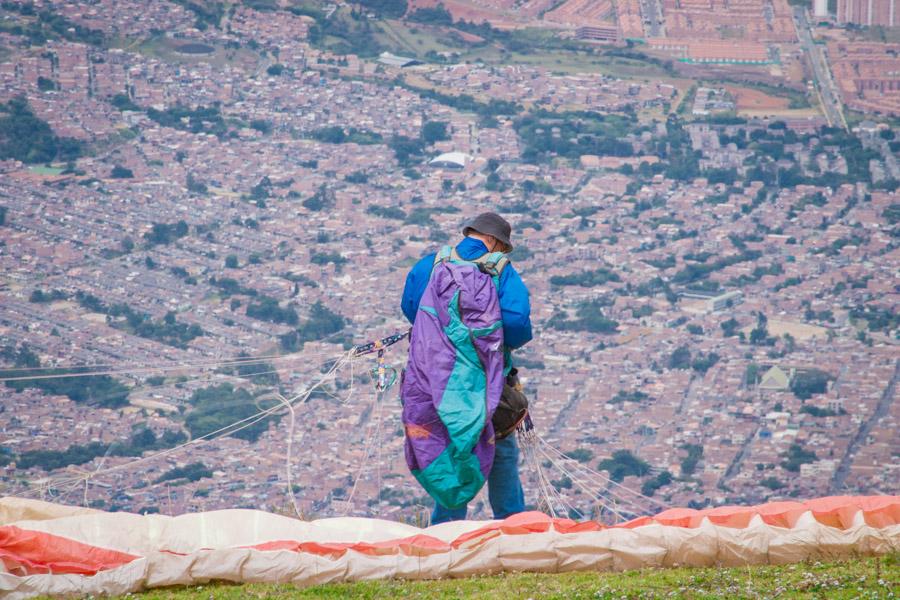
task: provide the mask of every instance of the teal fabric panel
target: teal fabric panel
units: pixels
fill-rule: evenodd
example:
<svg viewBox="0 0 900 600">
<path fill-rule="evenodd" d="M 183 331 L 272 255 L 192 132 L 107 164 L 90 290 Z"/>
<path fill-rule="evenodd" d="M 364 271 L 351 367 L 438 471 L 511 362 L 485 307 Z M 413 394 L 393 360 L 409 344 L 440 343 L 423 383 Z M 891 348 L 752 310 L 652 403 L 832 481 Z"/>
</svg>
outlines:
<svg viewBox="0 0 900 600">
<path fill-rule="evenodd" d="M 475 496 L 485 483 L 485 479 L 481 472 L 479 462 L 473 453 L 468 454 L 475 460 L 459 463 L 452 444 L 423 470 L 412 470 L 412 474 L 429 495 L 442 505 L 451 508 L 457 508 L 465 505 Z"/>
<path fill-rule="evenodd" d="M 450 322 L 444 330 L 456 350 L 456 361 L 437 411 L 442 421 L 447 428 L 454 447 L 477 463 L 477 458 L 470 453 L 480 436 L 486 422 L 486 378 L 479 358 L 470 338 L 471 330 L 462 322 L 459 307 L 459 294 L 457 290 L 450 302 L 449 310 Z"/>
</svg>

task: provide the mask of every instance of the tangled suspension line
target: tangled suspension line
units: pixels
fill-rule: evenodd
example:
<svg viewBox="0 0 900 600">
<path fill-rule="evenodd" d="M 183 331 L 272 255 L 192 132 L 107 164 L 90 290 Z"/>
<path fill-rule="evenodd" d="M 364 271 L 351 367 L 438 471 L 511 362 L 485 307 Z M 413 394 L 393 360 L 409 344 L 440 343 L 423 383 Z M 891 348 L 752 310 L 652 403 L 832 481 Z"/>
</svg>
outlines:
<svg viewBox="0 0 900 600">
<path fill-rule="evenodd" d="M 353 354 L 355 357 L 377 352 L 377 365 L 369 372 L 374 382 L 375 393 L 370 410 L 372 421 L 371 433 L 364 437 L 364 455 L 353 478 L 353 483 L 340 513 L 346 515 L 349 511 L 364 469 L 369 466 L 369 460 L 374 448 L 376 453 L 375 464 L 377 475 L 377 487 L 380 494 L 381 486 L 381 438 L 382 432 L 384 399 L 388 391 L 397 382 L 397 372 L 394 366 L 386 366 L 385 353 L 386 348 L 400 341 L 409 335 L 409 331 L 397 334 L 356 347 Z"/>
<path fill-rule="evenodd" d="M 296 441 L 297 408 L 311 399 L 313 393 L 330 396 L 345 406 L 353 399 L 355 388 L 354 363 L 361 357 L 376 353 L 376 365 L 369 370 L 375 392 L 370 407 L 371 422 L 364 438 L 363 458 L 353 477 L 353 482 L 341 512 L 348 514 L 364 471 L 370 464 L 374 453 L 380 491 L 382 438 L 385 418 L 384 400 L 387 393 L 398 381 L 397 369 L 386 363 L 386 349 L 409 336 L 409 330 L 388 337 L 358 345 L 327 360 L 323 365 L 330 365 L 325 373 L 305 389 L 287 398 L 277 391 L 255 398 L 258 411 L 252 415 L 179 445 L 124 463 L 104 468 L 111 446 L 101 458 L 96 469 L 90 470 L 71 468 L 68 477 L 46 478 L 32 482 L 33 493 L 45 498 L 57 489 L 57 497 L 65 498 L 83 486 L 85 505 L 91 480 L 178 452 L 190 446 L 202 444 L 236 433 L 274 415 L 288 415 L 286 446 L 285 478 L 288 498 L 296 517 L 303 519 L 293 488 L 293 447 L 302 443 L 308 431 L 302 429 Z M 548 469 L 555 469 L 592 500 L 601 513 L 612 515 L 619 522 L 665 505 L 571 459 L 551 445 L 538 434 L 529 417 L 516 431 L 526 468 L 531 472 L 537 489 L 539 507 L 552 516 L 586 518 L 585 512 L 575 507 L 549 476 Z M 210 368 L 259 364 L 270 361 L 291 361 L 314 355 L 286 355 L 236 359 L 211 363 L 197 363 L 191 366 Z M 21 374 L 24 370 L 8 370 L 16 377 L 3 378 L 0 370 L 0 382 L 50 377 L 69 377 L 124 373 L 114 368 L 103 371 L 50 374 L 38 371 L 31 377 Z M 345 368 L 350 368 L 350 382 L 346 396 L 340 397 L 323 388 Z M 166 371 L 184 369 L 188 363 L 177 365 L 148 366 L 131 371 Z M 253 375 L 263 375 L 286 370 L 288 366 L 278 366 L 271 370 Z M 276 403 L 266 409 L 259 404 L 268 400 Z M 327 356 L 325 352 L 313 356 Z"/>
<path fill-rule="evenodd" d="M 534 429 L 527 426 L 518 430 L 518 438 L 526 463 L 536 479 L 540 507 L 545 509 L 552 516 L 575 516 L 586 517 L 583 511 L 572 506 L 554 484 L 546 472 L 546 468 L 554 468 L 570 481 L 574 486 L 587 495 L 601 512 L 594 517 L 598 520 L 605 513 L 613 516 L 617 522 L 623 522 L 634 516 L 651 512 L 655 509 L 665 508 L 664 504 L 650 497 L 631 489 L 580 463 L 571 459 L 547 442 Z"/>
<path fill-rule="evenodd" d="M 97 469 L 89 472 L 81 469 L 76 470 L 76 476 L 53 478 L 46 478 L 32 484 L 37 486 L 36 492 L 23 494 L 22 497 L 36 496 L 45 497 L 55 489 L 67 488 L 61 491 L 67 496 L 83 484 L 86 489 L 91 479 L 132 468 L 141 464 L 176 453 L 189 447 L 201 445 L 238 432 L 272 416 L 279 414 L 284 410 L 292 415 L 291 423 L 293 428 L 293 408 L 295 404 L 306 402 L 312 393 L 335 378 L 337 372 L 346 365 L 352 365 L 351 358 L 353 351 L 340 354 L 337 360 L 331 359 L 324 364 L 332 363 L 330 368 L 310 386 L 288 399 L 276 392 L 257 397 L 255 402 L 259 411 L 245 418 L 178 445 L 114 466 L 102 468 L 109 449 Z M 271 407 L 267 408 L 260 407 L 260 401 L 273 400 L 278 402 Z M 345 403 L 353 393 L 352 383 Z M 286 442 L 291 443 L 292 434 Z"/>
</svg>

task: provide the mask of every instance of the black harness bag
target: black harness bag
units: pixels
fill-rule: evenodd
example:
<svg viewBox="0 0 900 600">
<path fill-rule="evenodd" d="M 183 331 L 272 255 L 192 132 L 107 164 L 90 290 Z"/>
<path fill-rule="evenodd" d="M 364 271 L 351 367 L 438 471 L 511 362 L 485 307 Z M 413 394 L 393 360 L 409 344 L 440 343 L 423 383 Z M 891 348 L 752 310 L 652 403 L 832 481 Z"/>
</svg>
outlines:
<svg viewBox="0 0 900 600">
<path fill-rule="evenodd" d="M 507 376 L 498 406 L 492 418 L 492 422 L 495 432 L 495 438 L 499 440 L 507 437 L 515 431 L 517 427 L 528 415 L 528 399 L 522 391 L 522 386 L 517 377 L 518 370 L 513 368 Z"/>
</svg>

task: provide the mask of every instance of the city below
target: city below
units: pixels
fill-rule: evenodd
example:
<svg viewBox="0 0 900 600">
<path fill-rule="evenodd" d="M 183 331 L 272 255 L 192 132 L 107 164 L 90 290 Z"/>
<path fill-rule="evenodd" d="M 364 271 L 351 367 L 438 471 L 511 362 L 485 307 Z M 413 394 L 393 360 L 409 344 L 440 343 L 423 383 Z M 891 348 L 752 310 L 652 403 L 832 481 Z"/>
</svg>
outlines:
<svg viewBox="0 0 900 600">
<path fill-rule="evenodd" d="M 497 211 L 513 224 L 512 263 L 530 290 L 534 340 L 513 354 L 543 445 L 521 471 L 528 507 L 608 523 L 672 507 L 708 507 L 835 495 L 900 493 L 900 161 L 900 16 L 893 0 L 616 0 L 366 0 L 353 4 L 290 0 L 93 0 L 0 1 L 0 494 L 120 511 L 170 514 L 228 508 L 253 508 L 311 518 L 344 515 L 422 523 L 433 503 L 406 468 L 397 376 L 407 360 L 405 339 L 385 349 L 388 391 L 376 395 L 377 354 L 350 357 L 352 347 L 408 330 L 399 302 L 409 268 L 423 256 L 460 239 L 463 223 L 484 210 Z M 485 492 L 470 504 L 470 519 L 491 517 Z M 297 400 L 289 413 L 278 398 Z"/>
</svg>

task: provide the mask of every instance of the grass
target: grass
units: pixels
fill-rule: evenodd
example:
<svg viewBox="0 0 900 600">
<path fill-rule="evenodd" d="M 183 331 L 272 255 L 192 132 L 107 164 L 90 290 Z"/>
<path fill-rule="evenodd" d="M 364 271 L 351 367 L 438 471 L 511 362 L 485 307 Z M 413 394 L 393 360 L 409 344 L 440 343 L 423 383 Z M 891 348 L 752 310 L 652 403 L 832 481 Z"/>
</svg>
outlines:
<svg viewBox="0 0 900 600">
<path fill-rule="evenodd" d="M 442 33 L 441 29 L 426 25 L 407 23 L 395 20 L 386 20 L 378 23 L 380 34 L 376 34 L 376 38 L 386 46 L 395 48 L 402 53 L 410 54 L 423 59 L 428 51 L 441 52 L 458 52 L 463 54 L 466 50 L 466 46 L 463 42 L 455 40 L 448 34 Z"/>
<path fill-rule="evenodd" d="M 63 172 L 64 168 L 57 167 L 39 166 L 31 166 L 28 170 L 35 174 L 49 176 L 55 176 L 59 175 Z"/>
<path fill-rule="evenodd" d="M 681 98 L 681 99 L 676 110 L 677 114 L 682 115 L 692 114 L 692 108 L 698 87 L 697 84 L 693 84 Z"/>
<path fill-rule="evenodd" d="M 215 67 L 223 67 L 227 65 L 238 64 L 250 70 L 257 68 L 261 62 L 260 55 L 247 48 L 226 48 L 220 45 L 209 45 L 214 50 L 210 53 L 194 54 L 180 52 L 176 49 L 191 40 L 173 40 L 160 35 L 148 39 L 140 40 L 115 40 L 113 46 L 118 47 L 170 63 L 179 64 L 195 64 L 201 62 L 205 62 Z"/>
<path fill-rule="evenodd" d="M 885 115 L 878 115 L 868 114 L 853 110 L 845 107 L 845 115 L 848 125 L 852 128 L 867 120 L 876 122 L 877 123 L 885 123 L 894 128 L 900 128 L 900 117 Z"/>
<path fill-rule="evenodd" d="M 507 54 L 505 60 L 512 64 L 518 64 L 545 68 L 554 72 L 567 74 L 595 72 L 610 76 L 626 79 L 653 79 L 667 76 L 664 70 L 656 65 L 635 59 L 567 50 L 538 50 L 533 53 L 525 54 L 513 53 Z"/>
<path fill-rule="evenodd" d="M 900 591 L 900 554 L 886 557 L 853 559 L 844 561 L 814 562 L 783 566 L 761 566 L 730 568 L 691 568 L 651 569 L 618 573 L 583 572 L 558 574 L 516 573 L 458 579 L 427 581 L 391 580 L 333 584 L 302 588 L 286 584 L 253 584 L 241 585 L 219 582 L 199 586 L 157 589 L 129 596 L 141 600 L 219 600 L 245 598 L 278 599 L 364 598 L 369 599 L 422 598 L 433 599 L 479 598 L 518 599 L 532 598 L 551 599 L 672 598 L 709 599 L 726 597 L 730 599 L 773 597 L 806 598 L 894 598 Z"/>
<path fill-rule="evenodd" d="M 457 53 L 459 62 L 482 62 L 493 65 L 522 65 L 546 68 L 555 72 L 569 74 L 574 73 L 597 72 L 616 77 L 653 79 L 668 76 L 660 66 L 634 58 L 605 55 L 601 49 L 587 45 L 577 48 L 564 47 L 562 42 L 554 32 L 542 29 L 530 28 L 515 30 L 511 34 L 520 47 L 526 46 L 532 49 L 527 52 L 510 51 L 505 48 L 503 41 L 489 39 L 481 43 L 468 43 L 455 36 L 453 28 L 438 27 L 395 20 L 382 20 L 373 23 L 372 35 L 379 43 L 395 52 L 427 60 L 425 55 L 430 51 Z M 327 38 L 328 46 L 341 42 L 340 38 Z"/>
</svg>

